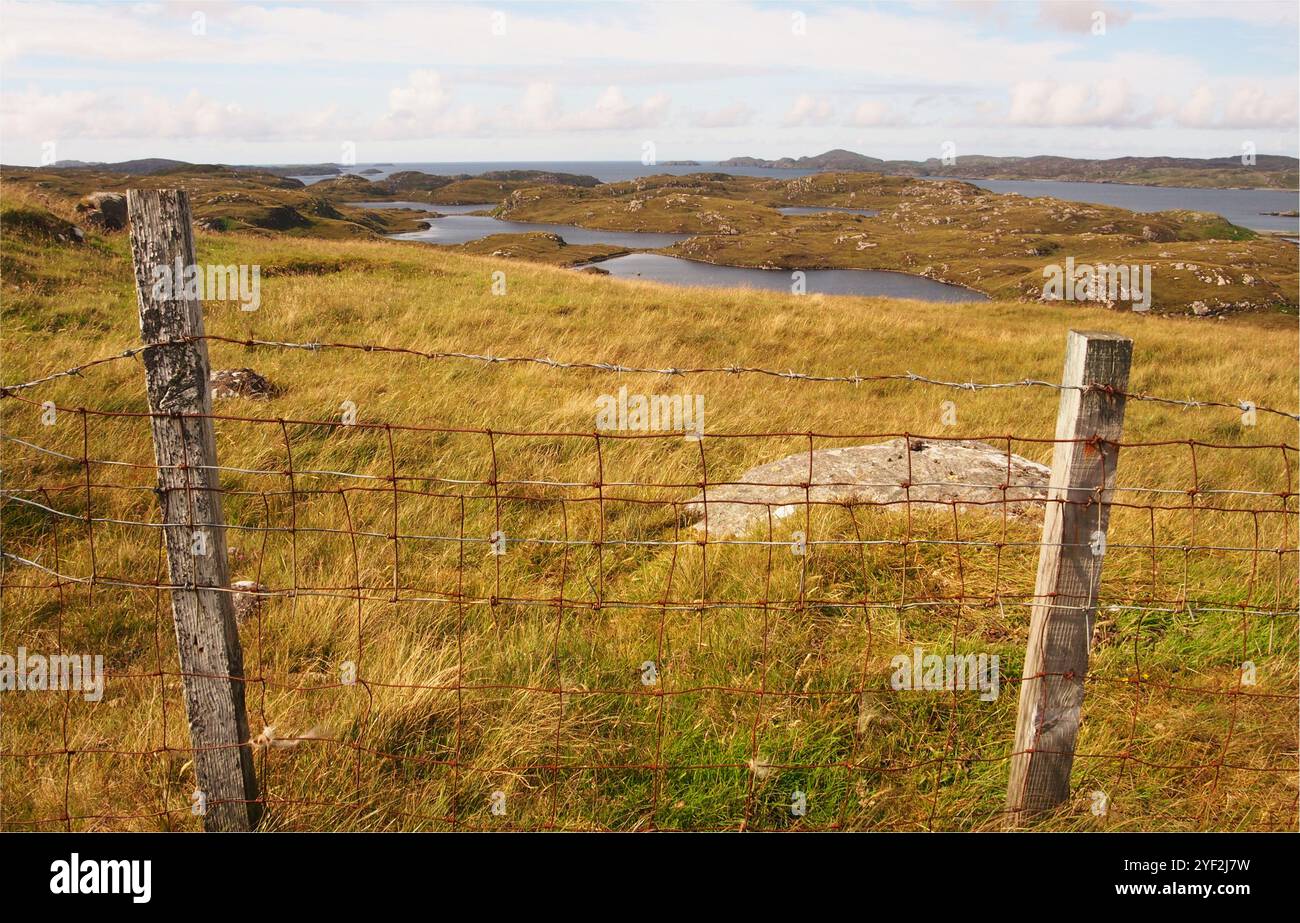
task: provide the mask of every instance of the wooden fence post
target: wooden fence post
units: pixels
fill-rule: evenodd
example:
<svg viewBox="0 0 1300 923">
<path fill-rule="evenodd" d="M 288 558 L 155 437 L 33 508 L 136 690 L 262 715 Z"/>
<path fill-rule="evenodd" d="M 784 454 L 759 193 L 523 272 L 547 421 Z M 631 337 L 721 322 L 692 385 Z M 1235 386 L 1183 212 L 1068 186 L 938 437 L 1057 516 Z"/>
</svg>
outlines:
<svg viewBox="0 0 1300 923">
<path fill-rule="evenodd" d="M 1020 697 L 1007 800 L 1008 826 L 1016 826 L 1033 814 L 1067 801 L 1080 717 L 1111 499 L 1114 487 L 1133 341 L 1117 334 L 1071 331 L 1068 338 L 1050 481 Z"/>
<path fill-rule="evenodd" d="M 182 190 L 129 190 L 127 198 L 142 340 L 147 345 L 157 344 L 143 353 L 169 569 L 173 613 L 197 781 L 206 830 L 251 830 L 261 815 L 246 717 L 243 661 L 229 586 L 227 548 L 211 412 L 208 357 L 200 298 L 186 290 L 185 268 L 196 266 L 188 196 Z"/>
</svg>

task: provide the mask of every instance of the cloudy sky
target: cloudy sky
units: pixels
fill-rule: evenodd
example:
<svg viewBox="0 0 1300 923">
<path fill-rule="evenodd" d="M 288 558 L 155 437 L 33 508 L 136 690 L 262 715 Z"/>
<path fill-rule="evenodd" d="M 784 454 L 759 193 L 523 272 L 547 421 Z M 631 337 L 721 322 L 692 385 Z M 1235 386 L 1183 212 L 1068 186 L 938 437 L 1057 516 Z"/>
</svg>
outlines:
<svg viewBox="0 0 1300 923">
<path fill-rule="evenodd" d="M 152 155 L 212 163 L 340 162 L 352 145 L 358 161 L 640 160 L 645 142 L 653 142 L 658 160 L 800 155 L 841 147 L 888 158 L 940 157 L 947 141 L 961 154 L 1157 155 L 1212 156 L 1239 154 L 1248 141 L 1261 153 L 1297 154 L 1298 3 L 1238 0 L 1157 2 L 974 0 L 964 2 L 524 3 L 351 2 L 249 3 L 11 2 L 0 2 L 0 162 L 35 165 L 51 152 L 59 159 L 115 160 Z"/>
</svg>

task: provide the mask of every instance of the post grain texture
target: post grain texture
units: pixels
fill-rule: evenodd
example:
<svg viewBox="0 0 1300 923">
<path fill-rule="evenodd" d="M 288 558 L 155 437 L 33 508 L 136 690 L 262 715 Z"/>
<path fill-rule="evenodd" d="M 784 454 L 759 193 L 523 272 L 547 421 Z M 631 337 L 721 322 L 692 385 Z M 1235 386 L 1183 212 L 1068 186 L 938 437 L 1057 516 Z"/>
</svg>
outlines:
<svg viewBox="0 0 1300 923">
<path fill-rule="evenodd" d="M 205 830 L 249 830 L 256 826 L 261 813 L 247 725 L 243 663 L 229 583 L 225 529 L 218 474 L 209 385 L 209 365 L 200 298 L 184 288 L 184 268 L 196 266 L 188 196 L 182 190 L 130 190 L 127 198 L 142 340 L 149 347 L 143 354 L 170 578 L 173 615 L 199 794 Z M 172 275 L 170 285 L 157 285 L 165 270 Z"/>
<path fill-rule="evenodd" d="M 1065 802 L 1070 797 L 1070 778 L 1076 745 L 1112 495 L 1114 489 L 1133 341 L 1115 334 L 1069 331 L 1050 480 L 1020 696 L 1007 799 L 1007 822 L 1012 828 Z"/>
</svg>

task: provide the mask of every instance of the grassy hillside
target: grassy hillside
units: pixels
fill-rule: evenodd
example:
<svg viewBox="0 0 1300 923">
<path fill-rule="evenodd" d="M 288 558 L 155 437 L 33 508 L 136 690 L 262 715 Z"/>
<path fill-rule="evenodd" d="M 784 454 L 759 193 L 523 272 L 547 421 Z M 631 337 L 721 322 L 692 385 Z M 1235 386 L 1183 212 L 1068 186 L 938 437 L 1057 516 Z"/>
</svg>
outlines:
<svg viewBox="0 0 1300 923">
<path fill-rule="evenodd" d="M 242 628 L 251 726 L 301 743 L 257 751 L 270 829 L 725 828 L 974 829 L 999 825 L 1040 523 L 972 512 L 831 507 L 777 522 L 750 537 L 788 542 L 798 528 L 817 544 L 806 558 L 766 544 L 698 544 L 681 509 L 701 479 L 733 479 L 751 467 L 809 447 L 809 431 L 816 447 L 874 441 L 889 433 L 1051 439 L 1058 395 L 1044 387 L 962 392 L 909 383 L 816 384 L 728 374 L 678 378 L 341 351 L 287 350 L 212 342 L 213 368 L 254 368 L 281 389 L 273 399 L 219 402 L 216 424 L 234 578 L 261 582 L 271 594 Z M 1224 322 L 1002 301 L 965 305 L 664 287 L 398 242 L 199 232 L 199 261 L 262 266 L 262 309 L 208 304 L 207 332 L 231 338 L 339 342 L 666 367 L 745 365 L 849 375 L 909 371 L 959 382 L 1058 378 L 1068 328 L 1117 330 L 1135 339 L 1132 391 L 1296 408 L 1295 319 L 1264 313 Z M 1295 452 L 1190 448 L 1189 438 L 1222 445 L 1296 443 L 1295 423 L 1266 414 L 1245 428 L 1234 411 L 1129 402 L 1125 441 L 1119 464 L 1130 507 L 1114 510 L 1072 802 L 1039 823 L 1047 829 L 1294 829 L 1296 822 L 1295 621 L 1236 609 L 1294 610 L 1296 519 Z M 9 692 L 0 729 L 0 825 L 7 829 L 197 829 L 188 801 L 194 785 L 167 598 L 150 587 L 163 569 L 157 530 L 126 523 L 158 520 L 147 421 L 78 411 L 145 412 L 142 366 L 126 358 L 0 400 L 3 550 L 82 583 L 5 559 L 3 650 L 104 652 L 111 675 L 103 700 Z M 140 334 L 125 236 L 75 238 L 37 203 L 11 197 L 0 214 L 5 384 L 27 380 L 135 345 Z M 623 387 L 651 394 L 702 393 L 708 437 L 594 438 L 594 401 Z M 913 649 L 998 652 L 1005 681 L 998 700 L 890 690 L 891 656 Z M 1245 659 L 1258 664 L 1258 685 L 1232 696 Z M 337 421 L 345 400 L 356 404 L 359 427 L 293 421 Z M 1048 444 L 1014 441 L 1015 452 L 1046 463 Z M 506 555 L 489 555 L 486 536 L 500 528 L 510 537 Z M 52 427 L 40 423 L 44 400 L 65 408 Z M 1088 810 L 1095 789 L 1111 799 L 1105 817 Z M 807 793 L 807 817 L 789 813 L 794 790 Z M 506 792 L 506 816 L 490 813 L 491 792 Z M 660 671 L 655 688 L 639 681 L 647 659 Z M 360 682 L 340 683 L 344 663 L 356 663 Z M 944 401 L 955 401 L 956 425 L 944 427 Z M 491 293 L 496 270 L 506 272 L 506 294 Z"/>
<path fill-rule="evenodd" d="M 585 176 L 508 170 L 469 178 L 402 172 L 376 183 L 355 175 L 331 178 L 306 188 L 294 179 L 217 167 L 189 167 L 140 177 L 94 171 L 9 171 L 4 179 L 11 194 L 78 220 L 77 204 L 88 193 L 121 191 L 131 186 L 180 186 L 191 191 L 197 225 L 207 230 L 335 239 L 368 238 L 422 228 L 429 215 L 415 210 L 358 208 L 354 202 L 410 200 L 434 204 L 497 204 L 495 215 L 517 221 L 571 224 L 594 229 L 674 232 L 694 235 L 661 252 L 722 265 L 792 270 L 847 268 L 900 271 L 961 285 L 1000 299 L 1043 301 L 1045 273 L 1053 267 L 1121 265 L 1141 279 L 1149 271 L 1150 310 L 1158 313 L 1215 316 L 1265 312 L 1295 313 L 1300 306 L 1297 249 L 1291 241 L 1260 235 L 1211 214 L 1186 211 L 1143 214 L 1112 207 L 995 194 L 963 182 L 939 182 L 867 173 L 831 173 L 780 181 L 705 172 L 681 177 L 664 175 L 605 185 Z M 496 236 L 464 246 L 465 251 L 561 265 L 614 254 L 618 247 L 566 247 L 534 235 L 510 241 Z M 851 207 L 878 211 L 872 217 L 837 212 L 785 217 L 777 209 L 787 205 Z M 1125 311 L 1139 290 L 1116 290 L 1107 305 Z"/>
<path fill-rule="evenodd" d="M 208 230 L 340 239 L 364 238 L 420 229 L 428 215 L 412 211 L 360 209 L 348 204 L 355 201 L 410 200 L 441 204 L 496 203 L 515 190 L 554 183 L 595 184 L 594 178 L 536 171 L 502 171 L 477 176 L 440 176 L 404 171 L 377 183 L 355 175 L 333 177 L 309 186 L 283 174 L 215 165 L 174 164 L 164 161 L 147 176 L 95 167 L 68 170 L 4 167 L 5 196 L 13 200 L 30 202 L 76 220 L 78 203 L 95 192 L 124 192 L 129 188 L 183 188 L 190 192 L 195 223 Z"/>
</svg>

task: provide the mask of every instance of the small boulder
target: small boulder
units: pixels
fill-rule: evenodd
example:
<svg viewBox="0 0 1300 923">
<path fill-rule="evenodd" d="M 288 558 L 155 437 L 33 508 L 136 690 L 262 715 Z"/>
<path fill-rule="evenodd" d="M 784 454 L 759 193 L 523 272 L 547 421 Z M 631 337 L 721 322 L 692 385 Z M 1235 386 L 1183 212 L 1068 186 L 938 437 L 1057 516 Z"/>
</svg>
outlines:
<svg viewBox="0 0 1300 923">
<path fill-rule="evenodd" d="M 257 399 L 273 397 L 279 391 L 266 378 L 249 368 L 213 370 L 209 373 L 213 399 L 224 399 L 241 397 Z"/>
<path fill-rule="evenodd" d="M 115 231 L 124 229 L 127 225 L 127 217 L 126 196 L 120 193 L 97 192 L 87 196 L 76 206 L 76 210 L 84 215 L 84 220 L 93 227 L 105 231 Z"/>
</svg>

